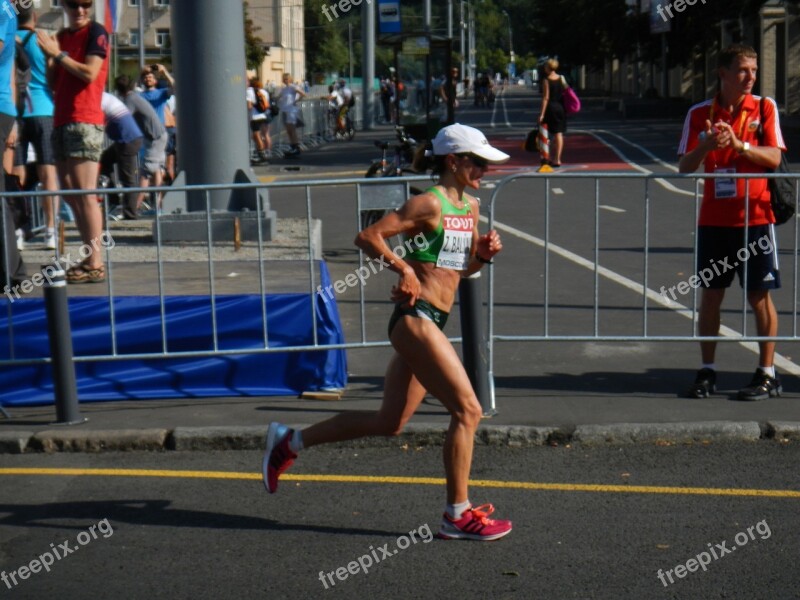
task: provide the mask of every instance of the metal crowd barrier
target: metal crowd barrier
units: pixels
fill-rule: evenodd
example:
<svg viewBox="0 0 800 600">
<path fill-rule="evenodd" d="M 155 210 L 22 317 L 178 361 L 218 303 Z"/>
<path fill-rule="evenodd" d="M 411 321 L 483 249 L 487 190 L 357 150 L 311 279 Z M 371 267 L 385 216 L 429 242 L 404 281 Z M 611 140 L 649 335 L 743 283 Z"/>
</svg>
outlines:
<svg viewBox="0 0 800 600">
<path fill-rule="evenodd" d="M 334 123 L 331 119 L 328 99 L 312 98 L 307 98 L 298 102 L 305 127 L 298 129 L 301 148 L 306 148 L 320 145 L 333 139 L 332 130 Z M 280 112 L 270 123 L 269 132 L 272 142 L 272 151 L 281 153 L 286 152 L 290 147 L 283 120 L 283 116 Z M 361 129 L 364 111 L 364 103 L 361 96 L 356 93 L 356 105 L 351 109 L 350 116 L 356 130 Z"/>
<path fill-rule="evenodd" d="M 220 190 L 266 189 L 270 191 L 299 188 L 305 192 L 305 219 L 308 229 L 303 256 L 308 268 L 307 291 L 313 297 L 311 315 L 316 315 L 316 305 L 319 301 L 314 265 L 316 249 L 312 247 L 312 190 L 322 187 L 345 186 L 353 188 L 354 214 L 352 233 L 354 237 L 360 227 L 362 210 L 388 210 L 401 205 L 408 196 L 410 182 L 431 179 L 425 176 L 408 178 L 376 179 L 317 180 L 298 182 L 257 183 L 135 188 L 113 188 L 113 194 L 144 191 L 155 193 L 172 191 L 199 192 L 205 195 L 207 232 L 210 242 L 207 249 L 206 274 L 213 315 L 215 298 L 219 293 L 216 286 L 213 252 L 220 244 L 228 246 L 234 243 L 232 239 L 219 240 L 212 237 L 212 224 L 211 193 Z M 197 351 L 170 351 L 167 346 L 166 332 L 167 322 L 164 306 L 166 283 L 164 276 L 164 264 L 167 259 L 167 251 L 158 234 L 152 244 L 155 249 L 158 276 L 156 281 L 161 308 L 159 316 L 163 335 L 162 351 L 154 353 L 119 353 L 114 311 L 110 310 L 112 351 L 109 355 L 84 355 L 75 357 L 75 362 L 89 362 L 109 360 L 133 360 L 231 355 L 256 352 L 265 353 L 300 352 L 313 350 L 362 348 L 390 345 L 387 339 L 368 341 L 364 316 L 366 303 L 363 287 L 360 292 L 359 306 L 361 330 L 358 334 L 349 336 L 361 340 L 340 344 L 323 345 L 318 342 L 316 318 L 312 318 L 313 344 L 271 347 L 267 339 L 267 313 L 265 296 L 268 290 L 264 268 L 264 233 L 261 220 L 257 219 L 258 227 L 258 250 L 256 259 L 259 265 L 257 288 L 262 298 L 261 308 L 264 324 L 262 335 L 263 348 L 220 348 L 216 323 L 213 329 L 213 349 Z M 20 364 L 46 364 L 51 362 L 51 357 L 16 358 L 13 344 L 14 334 L 12 303 L 7 302 L 11 343 L 8 359 L 0 359 L 0 366 Z M 104 251 L 108 289 L 107 300 L 111 310 L 118 294 L 114 271 L 118 263 L 113 257 L 117 249 Z M 94 193 L 107 199 L 102 203 L 107 224 L 111 210 L 107 198 L 110 192 L 107 188 L 88 191 L 60 190 L 62 197 Z M 48 194 L 42 191 L 10 193 L 5 195 L 10 200 L 20 197 L 37 198 Z M 159 233 L 164 214 L 155 214 L 153 220 L 155 229 Z M 359 267 L 365 267 L 365 256 L 359 251 Z M 257 194 L 257 212 L 262 212 L 261 195 Z M 29 278 L 36 269 L 29 267 Z M 10 283 L 7 277 L 4 286 Z"/>
<path fill-rule="evenodd" d="M 791 247 L 791 268 L 781 267 L 785 287 L 779 294 L 788 294 L 786 287 L 791 281 L 791 319 L 781 318 L 781 330 L 775 338 L 760 338 L 747 332 L 747 302 L 743 299 L 740 332 L 721 338 L 702 338 L 695 333 L 698 296 L 695 288 L 689 306 L 673 303 L 651 288 L 653 262 L 652 240 L 675 232 L 661 232 L 653 215 L 664 208 L 653 205 L 652 186 L 669 179 L 692 185 L 692 213 L 686 217 L 694 225 L 701 198 L 697 183 L 699 179 L 714 179 L 715 175 L 687 175 L 623 173 L 569 173 L 545 175 L 531 172 L 512 175 L 498 182 L 485 209 L 489 227 L 506 227 L 500 213 L 509 185 L 523 182 L 536 190 L 528 194 L 529 212 L 542 232 L 523 232 L 536 248 L 543 282 L 540 299 L 517 299 L 518 309 L 539 318 L 539 331 L 526 332 L 515 322 L 513 331 L 501 331 L 497 324 L 498 311 L 510 310 L 498 303 L 498 277 L 507 276 L 523 260 L 528 266 L 537 264 L 531 257 L 504 257 L 488 270 L 488 287 L 481 297 L 486 297 L 488 375 L 493 373 L 496 342 L 588 341 L 628 342 L 682 342 L 712 339 L 719 341 L 755 342 L 767 339 L 798 342 L 798 228 L 796 220 L 780 229 L 780 248 Z M 346 189 L 353 208 L 352 236 L 361 228 L 363 211 L 390 210 L 404 203 L 414 182 L 431 181 L 429 176 L 385 179 L 352 179 L 174 187 L 115 189 L 116 193 L 146 189 L 150 192 L 183 190 L 205 194 L 208 242 L 205 266 L 213 321 L 217 291 L 213 253 L 221 241 L 212 237 L 210 193 L 220 190 L 264 188 L 275 195 L 282 190 L 301 190 L 304 197 L 307 236 L 303 260 L 307 263 L 306 288 L 313 299 L 311 305 L 313 344 L 273 347 L 268 342 L 266 294 L 269 288 L 264 273 L 264 233 L 258 221 L 258 277 L 255 285 L 261 297 L 262 342 L 258 348 L 221 348 L 215 322 L 213 326 L 213 347 L 207 350 L 175 351 L 168 349 L 166 330 L 164 265 L 166 253 L 158 235 L 154 242 L 158 272 L 157 285 L 161 309 L 159 316 L 163 338 L 161 351 L 131 354 L 119 351 L 113 306 L 116 295 L 114 251 L 106 251 L 108 301 L 111 312 L 110 336 L 112 341 L 110 355 L 76 356 L 75 362 L 215 356 L 258 353 L 279 353 L 329 349 L 359 349 L 390 346 L 385 333 L 385 311 L 381 312 L 380 335 L 369 335 L 367 330 L 378 331 L 377 324 L 367 319 L 370 302 L 364 282 L 358 286 L 357 319 L 348 320 L 358 324 L 346 332 L 347 342 L 327 345 L 319 344 L 315 315 L 319 302 L 312 235 L 314 193 L 331 194 L 322 188 Z M 641 251 L 637 252 L 641 278 L 624 277 L 617 282 L 641 299 L 623 308 L 637 316 L 626 320 L 630 332 L 607 332 L 617 306 L 602 305 L 600 280 L 612 271 L 601 264 L 601 201 L 606 183 L 612 179 L 641 187 Z M 552 316 L 557 308 L 551 304 L 554 259 L 568 257 L 590 272 L 591 306 L 585 307 L 576 299 L 576 307 L 586 313 L 587 329 L 566 334 L 555 331 Z M 582 208 L 590 207 L 592 232 L 579 238 L 588 249 L 581 255 L 554 242 L 550 221 L 563 217 L 554 201 L 556 185 L 567 182 L 589 184 L 594 191 L 581 195 Z M 12 310 L 8 303 L 11 348 L 8 358 L 0 360 L 0 366 L 52 363 L 51 357 L 21 358 L 14 356 Z M 664 320 L 664 315 L 690 315 L 690 330 L 680 334 Z M 684 259 L 685 279 L 694 269 L 694 256 Z M 358 269 L 367 268 L 364 254 L 358 251 Z M 44 196 L 46 192 L 31 192 L 7 196 Z M 159 231 L 162 215 L 154 215 L 155 229 Z M 61 191 L 62 196 L 77 195 L 76 191 Z M 761 178 L 765 175 L 741 176 L 746 179 Z M 795 202 L 798 194 L 797 176 L 795 180 Z M 692 242 L 692 253 L 696 253 L 696 242 Z M 450 341 L 461 342 L 460 336 Z M 95 191 L 105 195 L 108 190 Z"/>
<path fill-rule="evenodd" d="M 493 376 L 496 342 L 530 343 L 535 342 L 690 342 L 709 341 L 747 343 L 763 341 L 798 342 L 798 244 L 800 232 L 797 215 L 785 224 L 778 227 L 778 252 L 788 256 L 790 264 L 780 263 L 782 289 L 771 295 L 780 313 L 779 334 L 774 337 L 761 337 L 750 332 L 747 296 L 741 291 L 741 309 L 736 319 L 723 317 L 720 337 L 702 337 L 697 332 L 700 277 L 683 289 L 690 288 L 692 293 L 670 291 L 668 286 L 657 286 L 653 278 L 654 236 L 665 237 L 654 214 L 653 186 L 659 184 L 675 192 L 675 186 L 666 180 L 690 184 L 691 190 L 684 189 L 681 193 L 691 196 L 691 209 L 685 216 L 685 221 L 692 229 L 691 235 L 682 237 L 691 251 L 682 264 L 682 275 L 673 275 L 674 283 L 687 282 L 696 271 L 697 241 L 697 219 L 702 199 L 701 180 L 731 178 L 731 174 L 611 173 L 574 172 L 547 174 L 528 172 L 508 176 L 501 180 L 493 191 L 488 208 L 488 228 L 504 224 L 501 212 L 509 186 L 523 182 L 542 186 L 541 193 L 531 207 L 532 217 L 540 219 L 537 235 L 521 231 L 535 247 L 543 278 L 540 296 L 525 304 L 537 317 L 539 325 L 526 332 L 520 322 L 514 321 L 513 331 L 499 329 L 497 316 L 506 299 L 498 302 L 498 280 L 504 269 L 519 267 L 517 263 L 501 260 L 489 271 L 488 310 L 488 362 Z M 622 276 L 602 264 L 601 256 L 606 252 L 601 243 L 601 209 L 609 207 L 600 203 L 609 200 L 604 188 L 611 180 L 637 184 L 641 187 L 641 239 L 616 241 L 620 245 L 642 246 L 638 253 L 640 277 Z M 579 311 L 584 301 L 592 304 L 583 310 L 583 318 L 573 318 L 568 325 L 574 332 L 554 331 L 565 328 L 564 323 L 557 323 L 553 313 L 565 306 L 555 307 L 551 300 L 554 290 L 553 259 L 569 261 L 588 272 L 591 281 L 583 285 L 584 294 L 569 307 Z M 552 227 L 554 217 L 563 222 L 565 213 L 578 210 L 591 216 L 591 230 L 574 231 L 574 237 L 591 247 L 590 253 L 579 254 L 554 241 Z M 601 282 L 603 278 L 614 279 L 612 284 L 640 298 L 636 307 L 632 303 L 603 305 L 601 301 Z M 558 185 L 580 182 L 593 190 L 583 196 L 583 206 L 563 208 Z M 794 184 L 794 201 L 797 208 L 800 191 L 800 176 L 779 174 L 738 174 L 735 178 L 745 180 L 747 198 L 751 179 L 791 179 Z M 627 320 L 625 333 L 614 332 L 621 308 L 636 313 Z M 689 320 L 676 330 L 673 315 Z M 680 232 L 666 232 L 674 240 L 680 240 Z M 747 247 L 747 232 L 743 229 L 743 246 Z M 532 255 L 526 255 L 525 263 L 534 263 Z M 566 214 L 567 219 L 574 220 L 574 214 Z M 672 211 L 677 210 L 672 196 Z M 744 209 L 749 212 L 749 200 Z"/>
</svg>

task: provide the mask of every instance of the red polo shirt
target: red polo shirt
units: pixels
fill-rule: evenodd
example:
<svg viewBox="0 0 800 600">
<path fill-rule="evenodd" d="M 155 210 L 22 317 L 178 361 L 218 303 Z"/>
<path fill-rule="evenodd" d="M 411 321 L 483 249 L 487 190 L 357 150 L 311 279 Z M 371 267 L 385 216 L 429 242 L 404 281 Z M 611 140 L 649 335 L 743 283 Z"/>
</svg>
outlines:
<svg viewBox="0 0 800 600">
<path fill-rule="evenodd" d="M 736 136 L 743 142 L 749 142 L 751 146 L 761 145 L 786 149 L 780 128 L 777 106 L 773 99 L 767 98 L 763 105 L 763 143 L 759 143 L 758 131 L 761 118 L 759 96 L 747 95 L 733 114 L 722 108 L 716 98 L 697 104 L 690 109 L 685 121 L 678 154 L 683 155 L 692 151 L 699 143 L 698 136 L 705 128 L 706 119 L 713 123 L 722 121 L 730 124 Z M 731 198 L 715 198 L 715 179 L 704 180 L 703 195 L 698 225 L 715 226 L 744 227 L 745 195 L 746 179 L 736 180 L 736 196 Z M 735 151 L 732 147 L 707 153 L 704 163 L 704 172 L 713 173 L 718 169 L 734 168 L 737 174 L 762 173 L 766 171 L 764 167 L 757 165 Z M 770 195 L 766 179 L 749 179 L 749 226 L 775 223 L 770 206 Z"/>
<path fill-rule="evenodd" d="M 57 36 L 61 50 L 67 52 L 72 59 L 85 63 L 88 55 L 96 55 L 104 59 L 103 64 L 95 80 L 89 83 L 69 73 L 60 65 L 56 65 L 54 88 L 55 104 L 54 123 L 56 127 L 70 123 L 104 124 L 104 114 L 101 108 L 101 101 L 108 73 L 108 35 L 103 26 L 92 21 L 89 25 L 77 30 L 62 29 Z"/>
</svg>

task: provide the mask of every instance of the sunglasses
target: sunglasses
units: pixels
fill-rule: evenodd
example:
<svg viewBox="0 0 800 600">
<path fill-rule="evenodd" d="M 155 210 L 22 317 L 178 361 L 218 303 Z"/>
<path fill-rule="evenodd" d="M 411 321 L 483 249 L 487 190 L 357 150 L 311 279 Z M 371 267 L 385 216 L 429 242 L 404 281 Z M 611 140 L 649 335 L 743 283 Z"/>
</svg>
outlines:
<svg viewBox="0 0 800 600">
<path fill-rule="evenodd" d="M 64 3 L 69 9 L 74 10 L 81 8 L 88 10 L 92 8 L 93 2 L 80 2 L 68 1 Z"/>
<path fill-rule="evenodd" d="M 463 155 L 470 160 L 475 167 L 482 169 L 488 169 L 489 165 L 489 161 L 483 158 L 470 154 Z"/>
</svg>

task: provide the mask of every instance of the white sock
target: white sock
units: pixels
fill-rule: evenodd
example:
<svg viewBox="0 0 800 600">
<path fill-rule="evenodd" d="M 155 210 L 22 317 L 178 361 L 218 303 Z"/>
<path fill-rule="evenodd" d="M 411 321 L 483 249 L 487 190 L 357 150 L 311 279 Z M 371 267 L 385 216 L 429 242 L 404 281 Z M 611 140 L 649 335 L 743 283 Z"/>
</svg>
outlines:
<svg viewBox="0 0 800 600">
<path fill-rule="evenodd" d="M 770 377 L 773 378 L 775 377 L 775 370 L 774 365 L 769 367 L 761 366 L 759 367 L 762 371 Z"/>
<path fill-rule="evenodd" d="M 289 446 L 290 450 L 296 454 L 304 448 L 302 437 L 302 432 L 299 430 L 295 430 L 292 437 L 289 441 Z"/>
<path fill-rule="evenodd" d="M 451 519 L 455 520 L 459 519 L 462 515 L 471 505 L 468 499 L 464 502 L 456 504 L 446 504 L 446 511 L 448 515 Z"/>
<path fill-rule="evenodd" d="M 704 364 L 703 363 L 702 368 L 710 369 L 715 371 L 716 370 L 715 363 L 710 363 L 706 364 Z"/>
<path fill-rule="evenodd" d="M 49 236 L 54 236 L 55 234 L 55 229 L 50 227 L 46 228 L 46 234 Z"/>
</svg>

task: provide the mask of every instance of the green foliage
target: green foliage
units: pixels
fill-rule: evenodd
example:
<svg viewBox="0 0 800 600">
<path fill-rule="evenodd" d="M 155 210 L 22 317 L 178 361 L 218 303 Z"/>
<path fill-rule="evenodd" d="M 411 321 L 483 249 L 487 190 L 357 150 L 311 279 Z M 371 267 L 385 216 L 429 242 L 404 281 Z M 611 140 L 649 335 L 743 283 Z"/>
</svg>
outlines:
<svg viewBox="0 0 800 600">
<path fill-rule="evenodd" d="M 331 4 L 325 0 L 304 0 L 306 63 L 307 72 L 315 82 L 324 82 L 324 77 L 333 72 L 344 74 L 349 73 L 348 30 L 347 24 L 352 22 L 354 39 L 358 38 L 360 31 L 360 10 L 353 10 L 346 15 L 341 16 L 337 19 L 329 20 L 322 11 L 322 6 Z M 354 50 L 354 60 L 360 55 Z"/>
<path fill-rule="evenodd" d="M 266 55 L 266 52 L 263 46 L 263 41 L 256 34 L 260 27 L 255 26 L 252 20 L 248 16 L 248 3 L 244 1 L 244 29 L 246 66 L 250 70 L 257 70 L 261 65 Z"/>
</svg>

